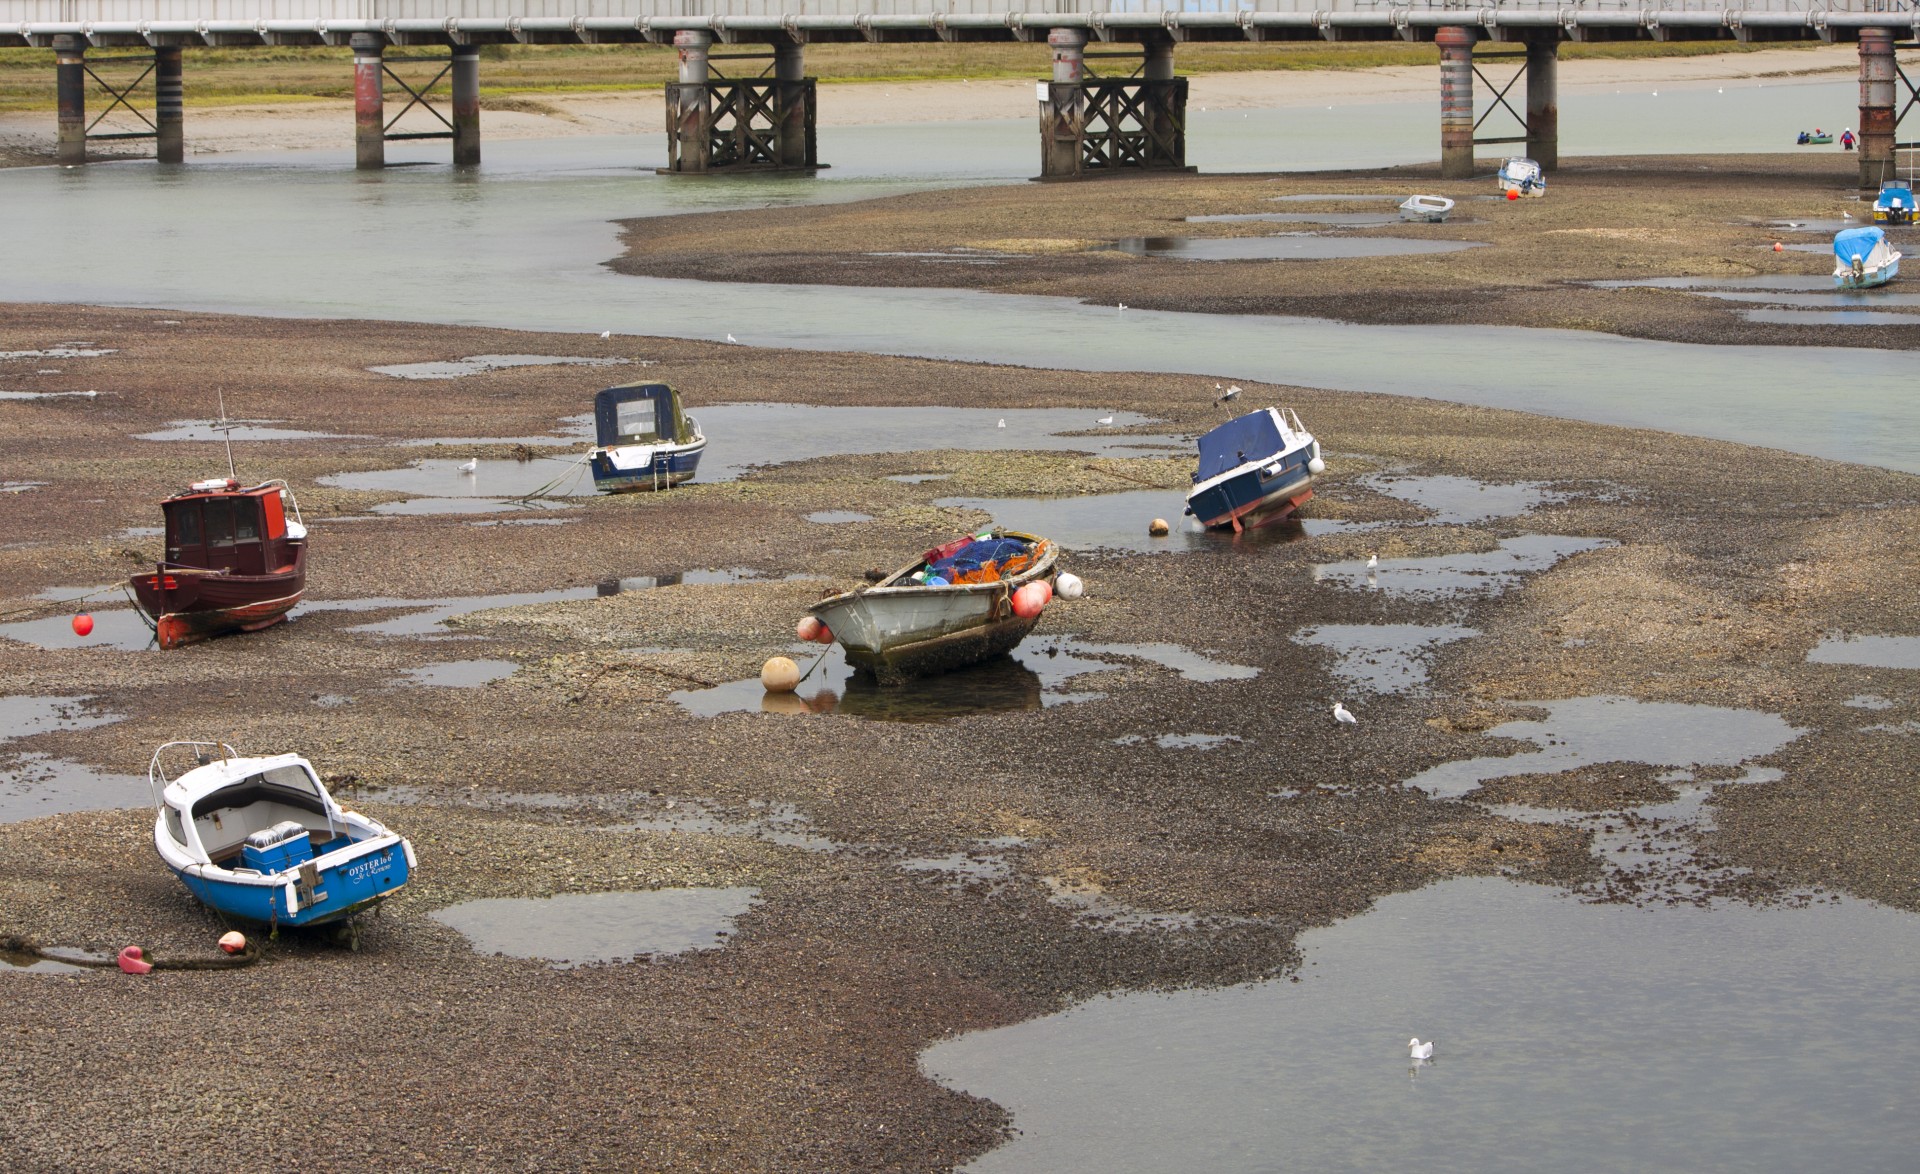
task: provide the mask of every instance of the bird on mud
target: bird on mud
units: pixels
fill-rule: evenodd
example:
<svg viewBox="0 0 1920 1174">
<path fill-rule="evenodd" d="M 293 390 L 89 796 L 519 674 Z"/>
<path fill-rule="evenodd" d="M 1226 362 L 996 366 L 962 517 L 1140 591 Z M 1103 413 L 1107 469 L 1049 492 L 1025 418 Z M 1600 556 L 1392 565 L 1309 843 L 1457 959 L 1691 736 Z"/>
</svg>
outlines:
<svg viewBox="0 0 1920 1174">
<path fill-rule="evenodd" d="M 611 338 L 612 332 L 609 330 L 603 330 L 599 336 L 603 340 Z"/>
<path fill-rule="evenodd" d="M 1332 708 L 1332 714 L 1338 723 L 1358 725 L 1357 719 L 1354 714 L 1345 707 L 1343 703 L 1336 701 Z"/>
<path fill-rule="evenodd" d="M 471 458 L 458 466 L 458 471 L 463 474 L 471 475 L 475 473 L 477 469 L 477 458 Z"/>
<path fill-rule="evenodd" d="M 725 334 L 725 341 L 730 344 L 737 344 L 737 339 L 730 333 Z"/>
<path fill-rule="evenodd" d="M 1409 1042 L 1410 1059 L 1417 1061 L 1423 1061 L 1431 1059 L 1434 1051 L 1434 1045 L 1432 1041 L 1423 1042 L 1417 1037 L 1413 1037 Z"/>
</svg>

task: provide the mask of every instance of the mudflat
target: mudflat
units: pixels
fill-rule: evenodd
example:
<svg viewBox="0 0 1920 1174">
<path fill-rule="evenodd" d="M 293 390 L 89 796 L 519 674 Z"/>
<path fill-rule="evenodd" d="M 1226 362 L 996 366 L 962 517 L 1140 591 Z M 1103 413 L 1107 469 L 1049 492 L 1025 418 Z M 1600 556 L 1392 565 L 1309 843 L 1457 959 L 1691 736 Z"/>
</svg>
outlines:
<svg viewBox="0 0 1920 1174">
<path fill-rule="evenodd" d="M 814 599 L 997 517 L 951 499 L 1079 500 L 1186 485 L 1189 438 L 1225 416 L 1212 381 L 383 322 L 285 320 L 98 307 L 0 307 L 0 390 L 66 394 L 2 399 L 8 491 L 0 501 L 0 672 L 8 698 L 68 697 L 103 724 L 53 726 L 0 743 L 1 767 L 140 776 L 159 741 L 219 737 L 247 752 L 304 752 L 345 801 L 415 841 L 417 879 L 364 924 L 358 951 L 290 932 L 232 971 L 0 973 L 9 1006 L 6 1153 L 22 1169 L 120 1169 L 134 1151 L 195 1171 L 286 1145 L 322 1168 L 382 1159 L 421 1169 L 946 1169 L 999 1143 L 1007 1113 L 926 1079 L 915 1057 L 947 1034 L 1024 1020 L 1103 991 L 1229 983 L 1288 974 L 1298 934 L 1444 876 L 1506 875 L 1619 901 L 1796 900 L 1825 888 L 1915 909 L 1914 673 L 1809 658 L 1830 637 L 1920 633 L 1907 578 L 1920 522 L 1920 477 L 1737 445 L 1391 396 L 1245 384 L 1235 406 L 1290 405 L 1324 442 L 1329 466 L 1302 525 L 1140 551 L 1070 551 L 1088 596 L 1049 605 L 1012 689 L 978 690 L 914 721 L 853 683 L 789 712 L 696 712 L 687 695 L 752 679 Z M 1104 297 L 1126 275 L 1128 304 L 1354 315 L 1405 289 L 1419 320 L 1571 325 L 1731 342 L 1747 328 L 1681 291 L 1600 291 L 1577 283 L 1606 276 L 1820 271 L 1824 259 L 1772 251 L 1768 220 L 1842 207 L 1841 161 L 1736 160 L 1687 183 L 1633 185 L 1678 174 L 1653 161 L 1577 161 L 1545 201 L 1462 206 L 1441 234 L 1488 244 L 1442 257 L 1373 262 L 1195 263 L 1001 247 L 986 288 Z M 1086 446 L 982 454 L 965 431 L 914 451 L 817 456 L 669 492 L 460 513 L 395 512 L 400 501 L 486 494 L 451 465 L 578 454 L 566 431 L 598 387 L 640 377 L 673 383 L 695 414 L 723 403 L 1084 412 Z M 1273 208 L 1266 195 L 1400 189 L 1404 174 L 1021 186 L 825 209 L 672 218 L 629 233 L 628 271 L 787 278 L 874 251 L 1193 232 L 1179 216 Z M 286 477 L 313 528 L 308 605 L 290 625 L 179 650 L 36 646 L 16 624 L 115 607 L 113 591 L 63 603 L 153 565 L 158 498 L 227 466 L 218 443 L 135 439 L 210 414 L 216 386 L 237 417 L 323 436 L 234 443 L 242 478 Z M 1497 803 L 1605 813 L 1665 795 L 1673 780 L 1639 760 L 1517 774 L 1446 799 L 1406 783 L 1438 764 L 1532 749 L 1488 730 L 1582 696 L 1760 711 L 1786 719 L 1798 736 L 1741 764 L 1780 772 L 1762 783 L 1710 766 L 1712 828 L 1674 831 L 1692 850 L 1626 870 L 1598 857 L 1584 828 L 1503 817 Z M 129 782 L 124 805 L 0 824 L 0 936 L 23 949 L 143 946 L 163 961 L 208 957 L 223 926 L 161 868 L 142 786 Z M 721 887 L 758 891 L 712 948 L 568 968 L 479 950 L 436 914 L 469 900 Z M 1425 675 L 1381 682 L 1319 636 L 1388 624 L 1472 629 L 1411 652 Z M 623 366 L 534 365 L 412 383 L 369 368 L 493 353 L 626 360 Z M 512 674 L 471 689 L 412 685 L 413 669 L 478 659 L 509 662 Z M 343 487 L 337 478 L 419 462 L 445 470 L 425 492 Z M 895 258 L 853 276 L 877 284 L 954 282 L 953 270 Z M 1108 456 L 1117 411 L 1152 448 Z M 1776 176 L 1763 196 L 1735 199 L 1747 174 Z"/>
</svg>

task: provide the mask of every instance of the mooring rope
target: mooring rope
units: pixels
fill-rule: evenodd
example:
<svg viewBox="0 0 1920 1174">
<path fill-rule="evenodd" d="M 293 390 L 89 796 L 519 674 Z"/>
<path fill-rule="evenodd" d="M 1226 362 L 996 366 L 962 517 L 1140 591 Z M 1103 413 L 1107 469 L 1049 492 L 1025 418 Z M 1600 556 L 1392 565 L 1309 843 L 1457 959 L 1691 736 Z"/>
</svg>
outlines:
<svg viewBox="0 0 1920 1174">
<path fill-rule="evenodd" d="M 591 458 L 591 452 L 581 456 L 569 464 L 568 468 L 550 481 L 528 493 L 509 500 L 530 501 L 553 494 L 562 482 L 576 476 Z"/>
<path fill-rule="evenodd" d="M 263 951 L 250 941 L 241 952 L 230 955 L 164 960 L 143 952 L 143 959 L 155 969 L 186 970 L 225 970 L 254 965 L 263 959 Z M 19 954 L 71 966 L 99 969 L 112 969 L 119 965 L 117 958 L 75 957 L 53 952 L 51 949 L 17 936 L 0 936 L 0 952 Z"/>
</svg>

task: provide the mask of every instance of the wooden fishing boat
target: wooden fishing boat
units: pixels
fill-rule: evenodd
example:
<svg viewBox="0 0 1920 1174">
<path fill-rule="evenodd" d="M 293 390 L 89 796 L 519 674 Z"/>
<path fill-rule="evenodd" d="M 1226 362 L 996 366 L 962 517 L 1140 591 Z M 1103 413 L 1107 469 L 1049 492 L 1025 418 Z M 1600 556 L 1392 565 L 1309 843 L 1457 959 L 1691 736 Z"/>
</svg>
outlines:
<svg viewBox="0 0 1920 1174">
<path fill-rule="evenodd" d="M 1230 528 L 1237 533 L 1251 525 L 1285 518 L 1312 497 L 1311 480 L 1325 469 L 1317 441 L 1291 409 L 1269 407 L 1235 418 L 1203 435 L 1198 441 L 1199 461 L 1187 498 L 1186 512 L 1209 528 Z"/>
<path fill-rule="evenodd" d="M 604 389 L 595 396 L 596 446 L 589 452 L 589 463 L 597 490 L 612 493 L 660 490 L 680 484 L 695 476 L 706 442 L 696 419 L 684 412 L 678 393 L 666 384 L 641 382 Z"/>
<path fill-rule="evenodd" d="M 165 555 L 152 572 L 134 575 L 128 583 L 137 606 L 154 627 L 160 647 L 168 649 L 229 632 L 258 630 L 282 621 L 303 596 L 308 535 L 292 495 L 284 481 L 275 480 L 244 488 L 232 477 L 201 481 L 162 502 L 165 524 Z"/>
<path fill-rule="evenodd" d="M 1056 565 L 1056 548 L 1049 540 L 1021 532 L 996 529 L 948 542 L 874 584 L 824 599 L 809 608 L 843 648 L 849 665 L 887 685 L 980 662 L 1012 650 L 1034 628 L 1038 618 L 1015 615 L 1011 595 L 1026 583 L 1050 579 Z"/>
<path fill-rule="evenodd" d="M 148 778 L 156 807 L 154 843 L 164 863 L 200 901 L 227 917 L 270 926 L 306 927 L 340 923 L 386 898 L 405 884 L 417 862 L 410 843 L 370 818 L 342 808 L 321 783 L 310 762 L 295 754 L 242 758 L 228 744 L 170 741 L 155 750 Z M 193 752 L 197 764 L 175 779 L 168 780 L 162 756 L 174 748 Z"/>
<path fill-rule="evenodd" d="M 1402 221 L 1439 223 L 1445 221 L 1455 206 L 1455 200 L 1435 195 L 1415 194 L 1400 204 L 1398 210 Z"/>
<path fill-rule="evenodd" d="M 1523 197 L 1544 197 L 1546 190 L 1546 177 L 1538 161 L 1522 157 L 1511 157 L 1503 162 L 1497 174 L 1498 188 L 1502 193 L 1514 192 Z"/>
<path fill-rule="evenodd" d="M 1876 226 L 1843 230 L 1835 236 L 1833 248 L 1836 258 L 1834 278 L 1836 288 L 1849 289 L 1871 288 L 1887 284 L 1897 276 L 1902 254 L 1893 248 L 1886 238 L 1884 231 Z"/>
</svg>

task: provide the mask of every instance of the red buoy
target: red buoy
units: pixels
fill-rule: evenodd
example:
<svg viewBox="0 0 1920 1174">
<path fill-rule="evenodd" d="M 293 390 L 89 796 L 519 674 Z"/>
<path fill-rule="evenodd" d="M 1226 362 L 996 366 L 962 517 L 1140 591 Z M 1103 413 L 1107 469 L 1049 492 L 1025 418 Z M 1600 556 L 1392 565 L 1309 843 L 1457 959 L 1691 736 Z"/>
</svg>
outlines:
<svg viewBox="0 0 1920 1174">
<path fill-rule="evenodd" d="M 75 616 L 72 621 L 72 629 L 78 636 L 85 637 L 90 634 L 94 626 L 94 621 L 90 615 L 83 613 Z"/>
<path fill-rule="evenodd" d="M 136 945 L 129 945 L 119 953 L 117 960 L 120 969 L 129 974 L 145 974 L 153 970 L 153 965 L 144 958 L 142 949 Z"/>
<path fill-rule="evenodd" d="M 1021 618 L 1035 618 L 1041 613 L 1051 594 L 1050 589 L 1046 583 L 1037 581 L 1026 584 L 1014 591 L 1011 602 L 1012 609 L 1015 615 Z"/>
<path fill-rule="evenodd" d="M 1517 200 L 1519 197 L 1519 192 L 1515 189 L 1508 189 L 1505 198 L 1508 200 Z"/>
<path fill-rule="evenodd" d="M 1784 252 L 1784 246 L 1781 242 L 1775 241 L 1772 247 L 1774 252 Z"/>
</svg>

